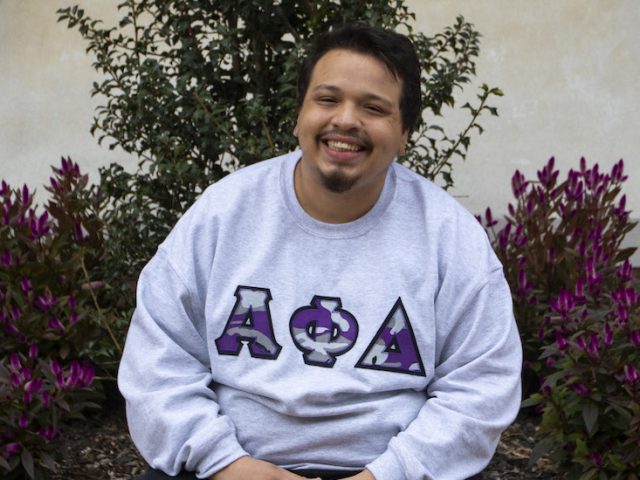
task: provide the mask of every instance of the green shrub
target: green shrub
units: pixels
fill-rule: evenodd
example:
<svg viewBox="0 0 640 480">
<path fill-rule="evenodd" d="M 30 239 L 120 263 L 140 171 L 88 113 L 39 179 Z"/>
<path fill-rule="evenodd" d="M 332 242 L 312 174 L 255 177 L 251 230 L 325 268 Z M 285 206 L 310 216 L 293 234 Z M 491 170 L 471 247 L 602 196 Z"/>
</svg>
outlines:
<svg viewBox="0 0 640 480">
<path fill-rule="evenodd" d="M 374 0 L 324 0 L 304 2 L 260 0 L 204 2 L 186 1 L 124 1 L 118 6 L 123 15 L 117 27 L 106 27 L 76 6 L 58 10 L 59 20 L 80 32 L 95 60 L 93 65 L 101 80 L 93 84 L 92 94 L 102 99 L 91 131 L 100 139 L 138 156 L 141 168 L 133 175 L 115 163 L 101 172 L 101 187 L 112 203 L 105 216 L 109 229 L 109 270 L 97 274 L 112 287 L 109 304 L 117 305 L 125 318 L 133 307 L 132 287 L 138 274 L 178 218 L 206 187 L 234 170 L 295 148 L 292 132 L 296 113 L 296 78 L 299 61 L 307 49 L 312 34 L 356 19 L 407 32 L 416 46 L 423 66 L 423 120 L 416 128 L 403 162 L 429 178 L 437 178 L 446 186 L 452 185 L 452 158 L 465 158 L 472 131 L 483 131 L 477 120 L 484 113 L 498 114 L 488 103 L 492 95 L 502 95 L 498 88 L 481 87 L 476 104 L 459 107 L 468 111 L 468 121 L 459 132 L 447 133 L 437 124 L 436 118 L 455 105 L 454 90 L 467 85 L 475 74 L 475 60 L 479 51 L 479 33 L 459 16 L 454 25 L 431 37 L 412 31 L 414 16 L 402 1 Z"/>
<path fill-rule="evenodd" d="M 107 334 L 111 329 L 102 313 L 96 310 L 96 291 L 102 283 L 91 278 L 88 273 L 103 255 L 102 223 L 98 215 L 100 200 L 88 191 L 88 177 L 81 175 L 77 164 L 63 157 L 61 168 L 55 168 L 49 188 L 50 198 L 42 213 L 33 204 L 33 194 L 26 185 L 19 189 L 12 189 L 3 180 L 0 186 L 0 470 L 3 478 L 24 478 L 25 472 L 33 479 L 39 467 L 51 469 L 54 465 L 47 451 L 47 443 L 60 435 L 60 420 L 72 417 L 91 404 L 87 400 L 93 397 L 95 368 L 116 371 L 110 362 L 119 357 L 119 348 Z"/>
<path fill-rule="evenodd" d="M 574 478 L 586 479 L 599 478 L 631 479 L 640 471 L 640 382 L 638 369 L 640 362 L 640 297 L 634 288 L 632 267 L 628 259 L 635 249 L 622 248 L 623 237 L 635 226 L 630 220 L 621 186 L 627 177 L 623 174 L 623 161 L 618 162 L 608 174 L 600 173 L 598 165 L 588 168 L 583 158 L 577 171 L 569 171 L 567 179 L 560 183 L 553 159 L 538 173 L 538 182 L 528 181 L 517 171 L 512 181 L 516 204 L 510 205 L 505 227 L 498 229 L 489 209 L 485 215 L 485 222 L 497 253 L 502 261 L 513 292 L 516 317 L 525 347 L 526 367 L 538 377 L 541 389 L 522 405 L 535 406 L 542 412 L 542 432 L 548 434 L 535 450 L 534 458 L 547 452 Z"/>
</svg>

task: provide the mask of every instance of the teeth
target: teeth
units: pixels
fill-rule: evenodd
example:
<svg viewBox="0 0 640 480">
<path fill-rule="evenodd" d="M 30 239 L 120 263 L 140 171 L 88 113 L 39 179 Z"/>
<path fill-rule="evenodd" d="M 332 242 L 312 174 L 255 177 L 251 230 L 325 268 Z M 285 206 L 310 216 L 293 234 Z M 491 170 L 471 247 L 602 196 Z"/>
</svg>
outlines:
<svg viewBox="0 0 640 480">
<path fill-rule="evenodd" d="M 351 151 L 353 152 L 358 151 L 362 148 L 357 145 L 339 141 L 335 141 L 329 140 L 327 143 L 329 147 L 335 150 L 340 151 Z"/>
</svg>

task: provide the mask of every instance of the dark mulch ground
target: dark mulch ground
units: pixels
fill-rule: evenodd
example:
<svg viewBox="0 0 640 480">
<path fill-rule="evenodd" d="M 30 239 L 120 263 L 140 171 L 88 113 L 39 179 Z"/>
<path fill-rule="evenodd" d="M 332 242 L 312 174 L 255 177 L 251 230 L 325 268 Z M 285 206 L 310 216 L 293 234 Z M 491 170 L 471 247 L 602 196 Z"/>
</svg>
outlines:
<svg viewBox="0 0 640 480">
<path fill-rule="evenodd" d="M 52 476 L 52 480 L 77 480 L 94 479 L 127 480 L 145 469 L 145 465 L 132 443 L 128 434 L 122 406 L 116 403 L 110 409 L 91 416 L 84 422 L 75 422 L 66 426 L 63 440 L 57 445 L 55 454 L 59 457 L 57 473 Z M 482 476 L 486 480 L 545 480 L 561 478 L 549 461 L 542 459 L 532 466 L 528 464 L 532 447 L 538 439 L 536 419 L 524 416 L 516 421 L 504 434 L 493 460 Z"/>
</svg>

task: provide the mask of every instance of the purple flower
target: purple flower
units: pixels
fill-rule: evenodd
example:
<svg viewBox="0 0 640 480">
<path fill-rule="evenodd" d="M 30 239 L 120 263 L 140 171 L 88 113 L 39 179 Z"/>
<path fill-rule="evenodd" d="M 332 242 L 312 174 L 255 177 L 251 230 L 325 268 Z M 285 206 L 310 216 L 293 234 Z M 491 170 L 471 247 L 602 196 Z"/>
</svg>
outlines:
<svg viewBox="0 0 640 480">
<path fill-rule="evenodd" d="M 598 334 L 595 333 L 591 335 L 589 344 L 587 348 L 587 352 L 591 355 L 594 356 L 598 356 L 598 352 L 600 344 L 600 340 Z"/>
<path fill-rule="evenodd" d="M 45 294 L 37 297 L 35 302 L 36 306 L 42 310 L 46 311 L 50 310 L 52 306 L 56 304 L 57 298 L 47 291 Z"/>
<path fill-rule="evenodd" d="M 559 331 L 555 331 L 555 338 L 557 347 L 560 351 L 565 350 L 568 346 L 568 344 L 566 340 L 563 336 Z"/>
<path fill-rule="evenodd" d="M 554 166 L 555 158 L 551 157 L 548 162 L 546 166 L 541 170 L 537 172 L 538 179 L 543 186 L 548 189 L 555 185 L 559 172 L 554 170 Z"/>
<path fill-rule="evenodd" d="M 638 296 L 633 288 L 622 288 L 617 291 L 612 293 L 612 297 L 615 302 L 619 305 L 629 308 L 634 306 L 638 301 Z"/>
<path fill-rule="evenodd" d="M 508 244 L 509 241 L 512 224 L 511 223 L 507 223 L 504 228 L 501 229 L 498 233 L 498 242 L 501 249 L 504 250 Z"/>
<path fill-rule="evenodd" d="M 521 196 L 526 191 L 528 183 L 525 179 L 524 175 L 517 169 L 512 178 L 512 189 L 515 197 L 517 198 Z"/>
<path fill-rule="evenodd" d="M 70 325 L 74 325 L 78 320 L 78 314 L 74 312 L 70 315 L 69 322 Z"/>
<path fill-rule="evenodd" d="M 9 191 L 9 187 L 5 180 L 2 180 L 1 184 L 0 182 L 0 195 L 2 196 L 6 195 Z"/>
<path fill-rule="evenodd" d="M 523 297 L 527 295 L 533 288 L 533 284 L 528 280 L 525 269 L 521 268 L 518 272 L 517 278 L 518 286 L 517 292 L 519 296 Z"/>
<path fill-rule="evenodd" d="M 15 335 L 19 334 L 19 332 L 15 324 L 10 321 L 7 321 L 5 325 L 5 331 L 10 334 Z"/>
<path fill-rule="evenodd" d="M 57 317 L 53 316 L 52 316 L 49 321 L 48 323 L 48 327 L 53 330 L 57 331 L 58 333 L 62 333 L 66 332 L 64 327 Z"/>
<path fill-rule="evenodd" d="M 20 358 L 18 354 L 14 352 L 12 352 L 9 357 L 11 367 L 15 370 L 18 371 L 22 368 L 22 364 Z"/>
<path fill-rule="evenodd" d="M 21 191 L 21 201 L 23 205 L 27 205 L 29 203 L 30 199 L 30 193 L 27 185 L 25 184 L 24 184 Z"/>
<path fill-rule="evenodd" d="M 60 365 L 55 359 L 51 359 L 50 362 L 50 369 L 52 373 L 52 374 L 57 375 L 61 373 L 62 373 L 62 369 Z"/>
<path fill-rule="evenodd" d="M 639 376 L 638 372 L 634 366 L 629 364 L 628 364 L 624 366 L 624 368 L 625 380 L 629 383 L 633 383 L 637 382 L 640 377 Z"/>
<path fill-rule="evenodd" d="M 24 295 L 28 295 L 28 293 L 32 290 L 32 286 L 30 281 L 27 277 L 22 277 L 20 281 L 20 283 L 21 289 Z"/>
<path fill-rule="evenodd" d="M 21 429 L 25 429 L 29 426 L 30 422 L 28 415 L 25 413 L 23 413 L 20 417 L 18 421 L 18 425 Z"/>
<path fill-rule="evenodd" d="M 551 367 L 556 363 L 556 359 L 552 356 L 548 356 L 546 360 L 546 365 L 547 367 Z"/>
<path fill-rule="evenodd" d="M 77 301 L 74 295 L 71 295 L 68 297 L 67 304 L 70 309 L 74 309 L 76 307 L 77 303 Z"/>
<path fill-rule="evenodd" d="M 490 228 L 498 224 L 498 221 L 493 219 L 492 212 L 490 208 L 487 208 L 485 212 L 486 225 L 489 229 Z"/>
<path fill-rule="evenodd" d="M 19 387 L 22 383 L 22 380 L 20 376 L 16 373 L 11 373 L 10 376 L 10 380 L 11 384 L 15 387 Z"/>
<path fill-rule="evenodd" d="M 50 425 L 45 428 L 41 428 L 38 432 L 38 435 L 48 440 L 51 440 L 55 438 L 57 432 L 56 431 L 52 425 Z"/>
<path fill-rule="evenodd" d="M 36 358 L 38 355 L 38 346 L 36 342 L 32 342 L 29 347 L 28 352 L 29 359 L 30 358 Z"/>
<path fill-rule="evenodd" d="M 86 366 L 81 370 L 80 381 L 82 386 L 85 387 L 90 386 L 93 381 L 95 377 L 95 371 L 93 367 L 91 366 Z"/>
<path fill-rule="evenodd" d="M 13 266 L 13 264 L 14 260 L 10 250 L 6 249 L 0 256 L 0 262 L 5 268 L 9 268 Z"/>
<path fill-rule="evenodd" d="M 70 159 L 69 160 L 62 156 L 61 158 L 61 162 L 62 170 L 61 168 L 62 173 L 70 173 L 72 169 L 72 163 Z"/>
<path fill-rule="evenodd" d="M 589 459 L 598 467 L 601 467 L 602 465 L 602 458 L 599 452 L 594 452 L 589 455 Z"/>
<path fill-rule="evenodd" d="M 640 331 L 636 330 L 631 332 L 630 332 L 629 336 L 630 340 L 636 347 L 640 348 Z"/>
<path fill-rule="evenodd" d="M 22 449 L 21 445 L 16 442 L 12 442 L 14 443 L 9 443 L 4 446 L 4 450 L 3 454 L 4 458 L 9 458 L 20 453 Z"/>
<path fill-rule="evenodd" d="M 514 234 L 514 242 L 518 248 L 520 248 L 524 247 L 527 243 L 528 239 L 525 234 L 524 230 L 524 226 L 520 224 L 516 225 L 516 230 Z"/>
<path fill-rule="evenodd" d="M 74 236 L 76 240 L 81 242 L 82 241 L 86 239 L 87 235 L 86 235 L 81 223 L 77 222 L 74 227 Z"/>
<path fill-rule="evenodd" d="M 628 321 L 628 310 L 623 306 L 618 306 L 616 310 L 616 312 L 618 320 L 618 324 L 621 325 L 626 324 Z"/>
<path fill-rule="evenodd" d="M 620 201 L 617 206 L 613 208 L 613 214 L 621 220 L 625 220 L 627 217 L 629 213 L 625 209 L 625 208 L 627 204 L 627 197 L 628 196 L 624 195 L 620 198 Z"/>
<path fill-rule="evenodd" d="M 593 168 L 585 171 L 583 173 L 587 187 L 592 191 L 596 189 L 602 178 L 599 172 L 599 165 L 595 164 Z"/>
<path fill-rule="evenodd" d="M 581 203 L 583 199 L 583 183 L 580 179 L 580 175 L 576 172 L 570 169 L 568 176 L 568 181 L 565 187 L 565 194 L 570 201 Z"/>
<path fill-rule="evenodd" d="M 532 215 L 533 210 L 534 212 L 535 204 L 535 197 L 531 194 L 530 194 L 526 201 L 525 206 L 526 211 L 528 215 Z"/>
<path fill-rule="evenodd" d="M 26 383 L 24 388 L 25 392 L 32 393 L 38 393 L 42 387 L 43 383 L 41 379 L 35 379 L 31 380 Z"/>
<path fill-rule="evenodd" d="M 611 177 L 615 182 L 622 182 L 626 181 L 628 177 L 624 175 L 624 162 L 621 158 L 612 168 Z"/>
<path fill-rule="evenodd" d="M 41 396 L 42 398 L 42 402 L 45 408 L 47 408 L 50 406 L 52 398 L 51 399 L 51 395 L 48 391 L 44 391 Z"/>
<path fill-rule="evenodd" d="M 79 363 L 77 360 L 73 360 L 70 365 L 70 372 L 67 378 L 67 383 L 71 385 L 73 385 L 77 384 L 79 377 L 80 379 L 81 368 Z"/>
<path fill-rule="evenodd" d="M 29 224 L 32 239 L 37 239 L 41 237 L 49 232 L 50 228 L 48 224 L 48 212 L 45 211 L 40 217 L 37 221 L 34 215 Z"/>
<path fill-rule="evenodd" d="M 627 282 L 633 278 L 633 268 L 631 263 L 627 259 L 619 268 L 617 271 L 617 275 L 622 282 Z"/>
<path fill-rule="evenodd" d="M 557 298 L 550 301 L 550 305 L 553 311 L 559 314 L 565 319 L 573 310 L 575 306 L 575 299 L 573 295 L 570 291 L 566 290 L 561 290 Z"/>
<path fill-rule="evenodd" d="M 570 385 L 571 387 L 578 395 L 583 397 L 588 395 L 591 391 L 581 382 L 576 382 Z"/>
<path fill-rule="evenodd" d="M 600 282 L 603 278 L 602 274 L 598 274 L 596 271 L 596 262 L 594 258 L 590 257 L 586 262 L 585 268 L 586 274 L 586 279 L 590 286 Z"/>
</svg>

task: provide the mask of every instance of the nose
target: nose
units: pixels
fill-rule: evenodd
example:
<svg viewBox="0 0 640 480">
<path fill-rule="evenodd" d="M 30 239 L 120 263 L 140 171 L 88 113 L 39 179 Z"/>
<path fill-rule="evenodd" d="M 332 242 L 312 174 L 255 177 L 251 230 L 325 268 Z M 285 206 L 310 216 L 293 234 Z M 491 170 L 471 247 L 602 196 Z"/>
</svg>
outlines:
<svg viewBox="0 0 640 480">
<path fill-rule="evenodd" d="M 357 106 L 350 102 L 341 102 L 334 111 L 334 115 L 332 119 L 332 123 L 334 127 L 343 130 L 358 129 L 362 127 L 361 119 L 358 113 Z"/>
</svg>

